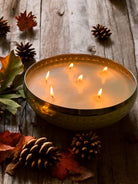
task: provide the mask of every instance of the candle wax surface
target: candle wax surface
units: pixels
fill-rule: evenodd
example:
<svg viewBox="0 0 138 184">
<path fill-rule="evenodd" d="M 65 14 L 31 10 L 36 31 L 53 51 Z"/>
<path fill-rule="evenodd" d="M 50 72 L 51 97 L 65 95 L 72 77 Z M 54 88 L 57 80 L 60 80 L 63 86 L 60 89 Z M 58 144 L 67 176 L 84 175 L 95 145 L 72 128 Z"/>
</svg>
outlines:
<svg viewBox="0 0 138 184">
<path fill-rule="evenodd" d="M 44 66 L 39 68 L 33 72 L 30 73 L 28 78 L 26 79 L 26 83 L 30 91 L 35 95 L 41 99 L 48 102 L 59 106 L 76 109 L 95 109 L 107 107 L 115 105 L 122 102 L 131 96 L 135 88 L 134 81 L 124 73 L 120 71 L 109 66 L 107 71 L 102 71 L 106 65 L 93 63 L 73 62 L 74 66 L 73 68 L 69 68 L 69 62 L 61 63 Z M 51 85 L 53 88 L 54 97 L 50 97 L 50 89 Z M 102 93 L 99 98 L 97 94 L 100 88 L 102 88 Z M 77 80 L 82 73 L 84 78 L 81 80 Z M 45 78 L 48 71 L 50 72 L 47 81 Z"/>
</svg>

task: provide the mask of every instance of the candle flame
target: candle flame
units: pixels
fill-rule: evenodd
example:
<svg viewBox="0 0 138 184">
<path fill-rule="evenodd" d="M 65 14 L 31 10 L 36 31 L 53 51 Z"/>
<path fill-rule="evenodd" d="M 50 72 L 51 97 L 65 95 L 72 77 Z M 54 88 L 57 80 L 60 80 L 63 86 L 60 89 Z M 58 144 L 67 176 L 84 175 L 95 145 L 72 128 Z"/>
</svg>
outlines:
<svg viewBox="0 0 138 184">
<path fill-rule="evenodd" d="M 50 72 L 48 71 L 45 78 L 46 80 L 47 81 L 49 77 Z"/>
<path fill-rule="evenodd" d="M 104 67 L 103 71 L 107 71 L 108 69 L 107 65 L 106 67 Z"/>
<path fill-rule="evenodd" d="M 81 74 L 78 78 L 77 80 L 80 81 L 82 81 L 83 77 L 83 74 Z"/>
<path fill-rule="evenodd" d="M 53 87 L 51 85 L 50 90 L 50 95 L 53 99 L 54 97 Z"/>
<path fill-rule="evenodd" d="M 100 98 L 102 94 L 102 88 L 100 88 L 100 91 L 99 89 L 97 96 L 98 94 L 98 98 Z"/>
<path fill-rule="evenodd" d="M 69 66 L 69 69 L 72 69 L 74 65 L 72 62 Z"/>
</svg>

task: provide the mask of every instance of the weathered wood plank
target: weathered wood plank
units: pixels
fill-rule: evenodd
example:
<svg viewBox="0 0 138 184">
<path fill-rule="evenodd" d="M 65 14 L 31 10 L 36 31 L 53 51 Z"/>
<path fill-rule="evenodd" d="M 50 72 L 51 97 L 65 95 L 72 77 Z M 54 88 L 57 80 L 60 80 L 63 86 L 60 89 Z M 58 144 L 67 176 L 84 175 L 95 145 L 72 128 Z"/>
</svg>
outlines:
<svg viewBox="0 0 138 184">
<path fill-rule="evenodd" d="M 41 36 L 40 38 L 41 42 L 40 53 L 41 51 L 40 58 L 50 57 L 49 56 L 67 53 L 69 52 L 70 41 L 69 36 L 68 17 L 68 12 L 67 5 L 66 1 L 60 0 L 52 0 L 50 1 L 42 1 L 41 23 L 40 27 L 41 31 Z M 59 12 L 64 12 L 63 16 L 61 16 L 60 17 Z"/>
</svg>

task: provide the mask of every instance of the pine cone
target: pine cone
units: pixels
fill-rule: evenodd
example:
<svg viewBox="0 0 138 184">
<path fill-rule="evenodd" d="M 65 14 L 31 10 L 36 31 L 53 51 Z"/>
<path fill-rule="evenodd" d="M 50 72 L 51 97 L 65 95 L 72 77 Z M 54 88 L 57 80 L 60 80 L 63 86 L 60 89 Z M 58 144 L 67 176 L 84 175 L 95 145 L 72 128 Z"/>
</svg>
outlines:
<svg viewBox="0 0 138 184">
<path fill-rule="evenodd" d="M 90 159 L 99 153 L 101 149 L 101 143 L 98 139 L 98 136 L 94 133 L 91 131 L 87 133 L 76 134 L 73 138 L 71 146 L 72 147 L 72 151 L 77 155 L 82 158 Z"/>
<path fill-rule="evenodd" d="M 43 138 L 35 139 L 35 138 L 31 140 L 26 144 L 25 143 L 24 147 L 23 147 L 19 157 L 19 162 L 23 164 L 25 164 L 25 166 L 28 166 L 32 168 L 46 168 L 48 166 L 52 166 L 57 162 L 58 162 L 61 155 L 59 151 L 56 147 L 54 147 L 52 142 L 48 142 L 46 137 L 41 137 Z"/>
<path fill-rule="evenodd" d="M 7 20 L 3 20 L 4 17 L 1 17 L 0 20 L 0 37 L 6 37 L 7 32 L 10 32 L 10 26 L 8 26 L 8 21 Z"/>
<path fill-rule="evenodd" d="M 102 25 L 97 24 L 96 26 L 93 26 L 93 30 L 91 30 L 92 34 L 99 39 L 105 39 L 109 37 L 112 33 L 111 33 L 110 29 L 109 29 L 106 27 Z"/>
<path fill-rule="evenodd" d="M 28 42 L 25 44 L 24 45 L 21 41 L 20 45 L 18 42 L 16 45 L 17 46 L 16 53 L 21 58 L 22 62 L 29 61 L 34 59 L 34 55 L 36 55 L 35 49 L 33 48 L 29 48 L 33 45 Z"/>
</svg>

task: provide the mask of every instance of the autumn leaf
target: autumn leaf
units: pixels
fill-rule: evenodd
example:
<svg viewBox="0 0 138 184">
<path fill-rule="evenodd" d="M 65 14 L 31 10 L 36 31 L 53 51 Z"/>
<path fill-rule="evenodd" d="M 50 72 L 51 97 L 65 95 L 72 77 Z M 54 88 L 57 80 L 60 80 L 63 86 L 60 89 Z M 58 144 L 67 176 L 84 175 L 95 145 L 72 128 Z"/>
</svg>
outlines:
<svg viewBox="0 0 138 184">
<path fill-rule="evenodd" d="M 14 51 L 11 51 L 9 55 L 4 58 L 0 57 L 1 66 L 0 71 L 0 103 L 5 105 L 3 110 L 7 109 L 7 110 L 13 114 L 16 114 L 17 110 L 20 106 L 16 101 L 15 103 L 15 99 L 22 97 L 24 97 L 23 89 L 21 85 L 19 86 L 21 87 L 17 86 L 15 87 L 17 88 L 13 88 L 13 85 L 11 89 L 9 88 L 13 83 L 16 77 L 16 81 L 18 76 L 18 75 L 23 73 L 24 70 L 23 65 L 19 57 L 15 56 Z"/>
<path fill-rule="evenodd" d="M 34 138 L 35 137 L 30 136 L 26 136 L 22 135 L 22 137 L 20 133 L 10 133 L 7 129 L 4 133 L 0 132 L 0 163 L 2 163 L 4 161 L 8 158 L 14 157 L 15 158 L 17 157 L 21 150 L 24 145 L 25 144 L 30 140 Z"/>
<path fill-rule="evenodd" d="M 4 162 L 7 158 L 8 159 L 12 158 L 14 160 L 18 157 L 20 152 L 21 152 L 23 146 L 29 141 L 35 137 L 30 136 L 26 136 L 22 135 L 22 137 L 20 133 L 10 133 L 7 129 L 4 133 L 0 132 L 0 163 Z M 15 168 L 18 166 L 18 163 L 11 162 L 10 165 L 9 163 L 6 169 L 6 172 L 10 174 L 13 173 L 14 173 Z"/>
<path fill-rule="evenodd" d="M 36 23 L 35 18 L 36 18 L 33 14 L 32 16 L 32 12 L 31 12 L 27 15 L 26 11 L 25 9 L 24 13 L 20 13 L 20 15 L 15 17 L 17 20 L 17 24 L 20 30 L 20 31 L 24 31 L 32 28 L 38 24 Z"/>
<path fill-rule="evenodd" d="M 78 181 L 82 181 L 91 177 L 93 177 L 93 173 L 89 171 L 89 170 L 82 166 L 80 166 L 80 165 L 75 159 L 73 152 L 70 150 L 66 150 L 66 151 L 62 153 L 62 156 L 60 160 L 55 166 L 51 168 L 51 173 L 53 177 L 56 177 L 62 180 L 66 178 L 66 177 L 70 175 L 73 176 L 72 179 L 73 180 Z"/>
<path fill-rule="evenodd" d="M 0 93 L 12 84 L 16 76 L 22 73 L 23 73 L 24 70 L 23 65 L 19 57 L 15 56 L 14 51 L 11 51 L 9 55 L 4 58 L 0 57 L 1 64 L 0 75 Z"/>
<path fill-rule="evenodd" d="M 19 134 L 21 133 L 11 133 L 8 131 L 6 131 L 3 133 L 0 132 L 0 163 L 1 163 L 6 160 L 6 159 L 11 157 L 13 155 L 13 151 L 15 148 L 19 140 L 21 135 Z"/>
</svg>

